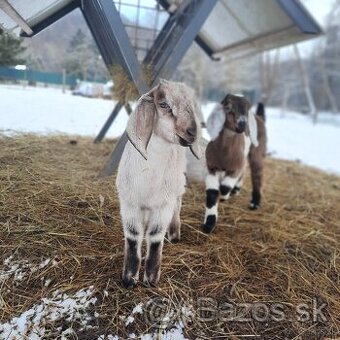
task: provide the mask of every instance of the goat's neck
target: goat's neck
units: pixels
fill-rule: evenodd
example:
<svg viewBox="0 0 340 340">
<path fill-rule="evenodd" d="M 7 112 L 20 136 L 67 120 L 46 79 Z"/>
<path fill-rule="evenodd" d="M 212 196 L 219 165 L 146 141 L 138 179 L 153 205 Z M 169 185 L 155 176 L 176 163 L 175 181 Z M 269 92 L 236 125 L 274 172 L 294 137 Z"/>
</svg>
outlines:
<svg viewBox="0 0 340 340">
<path fill-rule="evenodd" d="M 178 153 L 182 151 L 184 154 L 184 147 L 181 146 L 170 142 L 159 136 L 154 133 L 153 133 L 150 139 L 150 141 L 148 147 L 148 153 L 149 155 L 162 156 L 170 155 L 174 153 Z"/>
<path fill-rule="evenodd" d="M 237 136 L 245 136 L 249 137 L 249 132 L 248 128 L 242 133 L 237 133 L 237 132 L 232 130 L 227 127 L 224 127 L 224 129 L 222 131 L 224 138 L 233 138 Z"/>
<path fill-rule="evenodd" d="M 237 134 L 238 133 L 232 130 L 227 127 L 223 127 L 225 128 L 222 131 L 222 132 L 225 138 L 232 138 L 236 136 Z"/>
</svg>

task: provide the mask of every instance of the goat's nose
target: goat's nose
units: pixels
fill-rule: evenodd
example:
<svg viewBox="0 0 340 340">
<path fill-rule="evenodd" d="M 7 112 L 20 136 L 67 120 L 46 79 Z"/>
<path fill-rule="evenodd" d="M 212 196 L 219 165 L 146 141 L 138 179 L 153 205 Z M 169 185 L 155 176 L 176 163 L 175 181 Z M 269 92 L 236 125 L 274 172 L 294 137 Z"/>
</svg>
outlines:
<svg viewBox="0 0 340 340">
<path fill-rule="evenodd" d="M 245 129 L 246 125 L 246 122 L 244 121 L 239 121 L 238 124 L 239 129 Z"/>
<path fill-rule="evenodd" d="M 186 131 L 189 136 L 194 137 L 196 136 L 197 130 L 196 125 L 189 127 Z"/>
<path fill-rule="evenodd" d="M 246 127 L 246 122 L 243 120 L 241 120 L 237 122 L 236 128 L 236 132 L 239 133 L 243 133 L 245 131 Z"/>
</svg>

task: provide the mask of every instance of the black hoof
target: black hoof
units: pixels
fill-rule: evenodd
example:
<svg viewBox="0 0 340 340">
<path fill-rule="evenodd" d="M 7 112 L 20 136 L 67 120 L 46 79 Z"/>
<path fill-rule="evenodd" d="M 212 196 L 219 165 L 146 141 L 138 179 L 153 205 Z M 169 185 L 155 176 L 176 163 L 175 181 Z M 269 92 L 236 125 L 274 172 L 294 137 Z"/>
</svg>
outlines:
<svg viewBox="0 0 340 340">
<path fill-rule="evenodd" d="M 203 226 L 202 228 L 204 233 L 210 233 L 215 229 L 216 223 L 216 215 L 208 215 L 207 218 L 206 222 Z"/>
<path fill-rule="evenodd" d="M 239 194 L 239 193 L 241 189 L 240 187 L 235 186 L 231 191 L 230 195 L 233 196 Z"/>
<path fill-rule="evenodd" d="M 260 205 L 255 203 L 251 202 L 249 208 L 251 210 L 256 210 L 260 208 Z"/>
<path fill-rule="evenodd" d="M 147 288 L 153 288 L 157 287 L 158 281 L 159 280 L 155 280 L 149 279 L 151 280 L 144 278 L 143 282 L 143 286 Z"/>
<path fill-rule="evenodd" d="M 122 279 L 122 283 L 123 287 L 127 289 L 131 289 L 135 287 L 137 285 L 137 281 L 134 278 L 130 277 L 123 277 Z"/>
<path fill-rule="evenodd" d="M 166 239 L 172 243 L 174 243 L 175 244 L 180 242 L 180 236 L 174 235 L 175 234 L 171 235 L 168 233 L 166 233 Z"/>
</svg>

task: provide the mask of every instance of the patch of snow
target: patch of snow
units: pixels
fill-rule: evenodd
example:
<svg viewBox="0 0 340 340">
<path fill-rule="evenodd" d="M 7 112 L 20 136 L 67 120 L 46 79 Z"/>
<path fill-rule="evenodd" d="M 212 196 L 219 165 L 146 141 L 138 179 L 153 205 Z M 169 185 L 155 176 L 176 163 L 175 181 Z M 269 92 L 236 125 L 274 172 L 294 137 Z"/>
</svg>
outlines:
<svg viewBox="0 0 340 340">
<path fill-rule="evenodd" d="M 51 298 L 42 298 L 41 301 L 28 310 L 24 312 L 20 315 L 5 323 L 0 324 L 0 338 L 9 339 L 21 339 L 25 338 L 34 340 L 44 338 L 48 325 L 62 320 L 71 324 L 77 321 L 85 329 L 91 328 L 90 322 L 92 321 L 92 317 L 87 312 L 88 308 L 96 303 L 97 299 L 93 297 L 94 291 L 93 286 L 88 287 L 80 290 L 71 296 L 58 290 L 54 291 Z M 68 339 L 67 335 L 73 334 L 73 330 L 70 328 L 60 333 L 62 339 Z"/>
<path fill-rule="evenodd" d="M 26 87 L 25 89 L 21 86 L 0 85 L 0 130 L 10 133 L 14 131 L 23 132 L 29 132 L 41 134 L 57 134 L 64 133 L 73 135 L 94 136 L 98 133 L 105 122 L 113 110 L 115 104 L 112 100 L 94 99 L 77 96 L 73 96 L 69 91 L 63 94 L 61 89 L 49 88 L 42 88 Z M 122 134 L 126 126 L 128 116 L 124 108 L 123 108 L 112 125 L 108 133 L 108 137 L 116 137 Z"/>
<path fill-rule="evenodd" d="M 104 336 L 106 335 L 100 335 L 97 340 L 119 340 L 119 337 L 115 335 L 110 335 Z"/>
<path fill-rule="evenodd" d="M 161 338 L 159 339 L 166 340 L 187 340 L 183 333 L 183 328 L 181 324 L 180 323 L 176 323 L 174 328 L 171 329 L 167 331 L 162 331 L 161 333 L 145 334 L 140 337 L 141 340 L 155 340 Z"/>
<path fill-rule="evenodd" d="M 134 317 L 130 315 L 130 316 L 127 317 L 125 322 L 125 326 L 129 326 L 128 325 L 133 323 L 135 319 Z"/>
<path fill-rule="evenodd" d="M 140 303 L 134 307 L 132 311 L 132 314 L 137 314 L 135 313 L 139 314 L 143 314 L 143 303 Z"/>
<path fill-rule="evenodd" d="M 45 287 L 48 287 L 50 285 L 51 281 L 51 279 L 47 279 L 44 284 Z"/>
<path fill-rule="evenodd" d="M 310 117 L 293 112 L 289 112 L 282 116 L 280 109 L 270 107 L 267 111 L 267 118 L 266 122 L 268 133 L 268 151 L 276 158 L 281 158 L 289 160 L 297 160 L 307 165 L 319 168 L 327 172 L 340 174 L 340 157 L 336 156 L 336 146 L 340 144 L 340 118 L 333 115 L 333 119 L 330 125 L 330 121 L 324 122 L 320 113 L 320 123 L 313 124 Z"/>
<path fill-rule="evenodd" d="M 52 260 L 48 258 L 37 264 L 33 264 L 28 261 L 23 259 L 20 260 L 16 260 L 13 255 L 5 259 L 3 265 L 4 269 L 0 270 L 0 283 L 10 278 L 17 284 L 25 279 L 26 276 L 39 270 L 43 269 L 49 265 Z"/>
<path fill-rule="evenodd" d="M 110 114 L 115 103 L 109 100 L 95 99 L 73 96 L 69 93 L 63 94 L 60 89 L 46 88 L 36 88 L 28 87 L 24 89 L 20 86 L 0 85 L 0 130 L 9 135 L 14 131 L 44 134 L 57 133 L 88 136 L 95 136 L 99 131 Z M 303 163 L 329 172 L 340 173 L 340 157 L 334 156 L 334 147 L 340 144 L 340 114 L 336 115 L 326 112 L 320 112 L 318 124 L 314 125 L 310 117 L 291 111 L 282 114 L 280 108 L 266 108 L 268 139 L 268 150 L 274 157 L 292 160 L 299 160 Z M 123 133 L 127 124 L 128 116 L 123 108 L 109 130 L 107 136 L 112 137 L 118 137 Z M 202 111 L 206 122 L 216 103 L 211 102 L 203 105 Z M 203 129 L 203 137 L 209 141 L 210 137 L 207 129 Z"/>
<path fill-rule="evenodd" d="M 135 319 L 133 315 L 136 314 L 143 314 L 143 303 L 140 303 L 134 307 L 131 313 L 128 317 L 122 316 L 120 316 L 121 320 L 125 321 L 125 326 L 129 326 L 128 325 L 133 323 Z"/>
</svg>

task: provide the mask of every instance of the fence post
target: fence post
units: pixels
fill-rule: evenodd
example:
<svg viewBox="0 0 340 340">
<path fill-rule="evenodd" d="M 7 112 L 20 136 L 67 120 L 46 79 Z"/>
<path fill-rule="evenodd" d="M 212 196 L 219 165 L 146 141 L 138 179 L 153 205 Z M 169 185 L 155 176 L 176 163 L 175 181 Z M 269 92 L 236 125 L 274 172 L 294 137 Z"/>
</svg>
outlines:
<svg viewBox="0 0 340 340">
<path fill-rule="evenodd" d="M 62 70 L 62 93 L 65 93 L 66 91 L 66 70 L 64 67 Z"/>
</svg>

